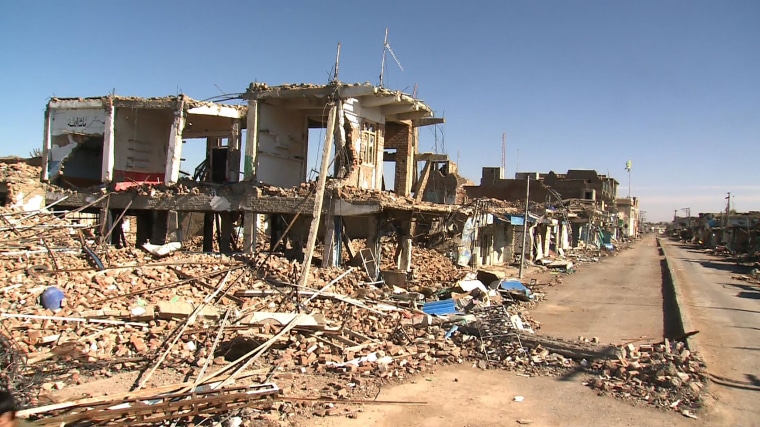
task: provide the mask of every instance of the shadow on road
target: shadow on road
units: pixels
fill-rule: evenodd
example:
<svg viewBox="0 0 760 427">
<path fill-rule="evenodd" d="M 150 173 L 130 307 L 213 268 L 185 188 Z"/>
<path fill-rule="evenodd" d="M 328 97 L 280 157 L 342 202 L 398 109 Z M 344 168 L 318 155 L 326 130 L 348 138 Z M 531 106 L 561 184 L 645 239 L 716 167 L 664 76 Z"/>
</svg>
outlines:
<svg viewBox="0 0 760 427">
<path fill-rule="evenodd" d="M 760 299 L 760 292 L 754 291 L 750 292 L 746 291 L 742 291 L 738 293 L 737 292 L 737 297 L 743 298 L 754 299 Z"/>
<path fill-rule="evenodd" d="M 715 383 L 726 387 L 735 388 L 745 390 L 756 391 L 760 391 L 760 380 L 756 375 L 750 374 L 744 374 L 748 381 L 741 381 L 719 376 L 714 374 L 709 374 L 710 379 Z"/>
<path fill-rule="evenodd" d="M 694 305 L 691 307 L 698 308 L 709 309 L 722 310 L 737 311 L 751 313 L 755 313 L 760 314 L 760 311 L 750 310 L 735 308 L 720 307 L 710 306 L 704 306 Z"/>
<path fill-rule="evenodd" d="M 660 261 L 661 271 L 661 277 L 662 285 L 661 285 L 663 317 L 663 332 L 665 337 L 671 338 L 683 335 L 685 331 L 683 325 L 680 310 L 676 296 L 672 277 L 671 279 L 666 259 L 662 258 Z"/>
<path fill-rule="evenodd" d="M 745 329 L 757 330 L 760 331 L 760 327 L 742 326 L 730 326 L 734 328 Z"/>
<path fill-rule="evenodd" d="M 753 286 L 745 284 L 727 283 L 722 284 L 724 288 L 733 288 L 741 290 L 739 291 L 736 296 L 741 298 L 756 299 L 760 299 L 760 288 Z"/>
<path fill-rule="evenodd" d="M 750 272 L 752 268 L 745 266 L 737 265 L 726 262 L 720 262 L 703 260 L 684 257 L 681 257 L 680 260 L 687 262 L 700 264 L 702 267 L 714 269 L 723 271 L 727 271 L 736 274 L 746 274 Z"/>
<path fill-rule="evenodd" d="M 736 347 L 730 347 L 730 348 L 742 350 L 755 351 L 760 351 L 760 347 L 738 347 L 734 346 Z"/>
</svg>

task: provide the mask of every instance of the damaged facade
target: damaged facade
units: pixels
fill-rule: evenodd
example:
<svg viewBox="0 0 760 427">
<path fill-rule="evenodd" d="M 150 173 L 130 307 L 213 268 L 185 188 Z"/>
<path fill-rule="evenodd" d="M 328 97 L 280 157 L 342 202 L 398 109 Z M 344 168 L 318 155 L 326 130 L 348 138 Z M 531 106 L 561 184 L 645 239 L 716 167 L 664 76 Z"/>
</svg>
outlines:
<svg viewBox="0 0 760 427">
<path fill-rule="evenodd" d="M 333 83 L 326 85 L 281 85 L 252 84 L 242 96 L 245 106 L 196 101 L 184 95 L 159 98 L 114 97 L 51 99 L 46 110 L 41 180 L 50 184 L 46 202 L 100 214 L 101 236 L 113 244 L 121 239 L 121 223 L 135 223 L 135 239 L 128 245 L 160 244 L 191 239 L 188 231 L 201 228 L 203 251 L 250 252 L 262 237 L 301 258 L 309 231 L 310 209 L 315 205 L 314 186 L 309 180 L 308 160 L 310 136 L 320 135 L 316 145 L 335 142 L 335 149 L 323 154 L 333 158 L 321 213 L 327 218 L 319 223 L 323 265 L 343 264 L 345 250 L 349 258 L 356 257 L 350 241 L 364 239 L 376 260 L 380 236 L 396 236 L 398 247 L 398 270 L 409 271 L 413 240 L 449 233 L 467 180 L 457 174 L 456 165 L 445 155 L 418 152 L 418 128 L 443 123 L 424 102 L 400 92 L 365 84 Z M 180 170 L 184 145 L 206 142 L 206 159 L 192 171 Z M 386 167 L 393 169 L 393 192 L 389 194 L 384 174 Z M 327 130 L 331 110 L 334 115 L 333 130 Z"/>
<path fill-rule="evenodd" d="M 262 239 L 298 260 L 314 250 L 308 244 L 315 220 L 323 266 L 338 266 L 356 258 L 380 260 L 380 239 L 393 238 L 397 272 L 411 272 L 411 251 L 415 245 L 439 246 L 461 265 L 503 265 L 519 261 L 527 222 L 526 256 L 531 262 L 561 256 L 570 248 L 609 245 L 611 240 L 625 235 L 614 207 L 618 181 L 593 171 L 571 170 L 564 174 L 519 173 L 514 179 L 504 179 L 501 168 L 484 168 L 480 187 L 458 175 L 457 165 L 444 154 L 419 152 L 419 128 L 443 123 L 424 102 L 404 93 L 370 85 L 334 82 L 326 85 L 301 84 L 272 86 L 253 82 L 241 97 L 245 106 L 196 101 L 186 96 L 155 98 L 119 97 L 51 99 L 46 110 L 42 181 L 51 183 L 46 202 L 99 214 L 101 236 L 111 244 L 160 245 L 175 242 L 187 243 L 200 233 L 203 252 L 251 252 Z M 307 161 L 320 153 L 309 153 L 310 145 L 324 147 L 320 157 L 333 159 L 325 173 L 329 179 L 320 197 Z M 191 171 L 180 170 L 184 145 L 205 143 L 206 158 Z M 525 219 L 523 198 L 526 177 L 530 174 L 531 214 Z M 121 230 L 127 227 L 134 232 L 127 243 Z M 393 188 L 385 180 L 393 169 Z M 508 202 L 492 203 L 491 198 Z"/>
<path fill-rule="evenodd" d="M 613 241 L 638 236 L 638 199 L 616 199 L 618 183 L 614 178 L 599 174 L 593 170 L 569 170 L 566 174 L 527 172 L 518 172 L 513 179 L 505 178 L 503 169 L 499 167 L 483 167 L 480 185 L 463 186 L 468 199 L 490 198 L 515 203 L 524 203 L 527 191 L 532 206 L 531 211 L 537 218 L 529 230 L 527 254 L 530 260 L 541 260 L 551 253 L 562 257 L 569 248 L 614 248 Z M 617 207 L 617 200 L 621 200 L 621 207 Z"/>
</svg>

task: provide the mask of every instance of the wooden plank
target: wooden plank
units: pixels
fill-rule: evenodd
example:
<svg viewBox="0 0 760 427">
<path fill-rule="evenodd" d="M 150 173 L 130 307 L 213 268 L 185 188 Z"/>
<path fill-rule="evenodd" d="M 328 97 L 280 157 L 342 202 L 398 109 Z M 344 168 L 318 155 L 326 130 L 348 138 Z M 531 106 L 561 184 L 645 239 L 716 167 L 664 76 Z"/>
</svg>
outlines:
<svg viewBox="0 0 760 427">
<path fill-rule="evenodd" d="M 315 201 L 305 253 L 305 255 L 298 284 L 304 287 L 308 282 L 312 259 L 317 237 L 322 210 L 322 206 L 325 192 L 326 182 L 333 142 L 336 118 L 337 106 L 333 105 L 330 109 L 328 117 L 328 122 L 326 130 L 322 158 L 322 162 L 315 195 Z"/>
</svg>

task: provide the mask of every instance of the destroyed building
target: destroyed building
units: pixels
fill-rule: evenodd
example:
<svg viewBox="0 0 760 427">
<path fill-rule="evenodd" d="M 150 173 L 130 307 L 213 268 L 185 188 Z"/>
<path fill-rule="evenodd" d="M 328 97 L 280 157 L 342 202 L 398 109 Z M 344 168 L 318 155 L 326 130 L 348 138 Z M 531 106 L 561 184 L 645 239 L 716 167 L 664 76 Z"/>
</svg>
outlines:
<svg viewBox="0 0 760 427">
<path fill-rule="evenodd" d="M 618 198 L 616 202 L 618 225 L 620 229 L 622 237 L 633 238 L 637 236 L 640 228 L 639 221 L 639 199 L 636 197 L 630 197 L 626 198 Z"/>
<path fill-rule="evenodd" d="M 419 127 L 443 123 L 428 105 L 410 95 L 367 84 L 332 83 L 325 85 L 306 84 L 273 86 L 253 82 L 242 96 L 246 106 L 197 101 L 184 95 L 156 98 L 115 97 L 50 99 L 46 110 L 41 181 L 50 183 L 46 202 L 101 215 L 101 234 L 114 243 L 120 238 L 117 226 L 125 221 L 135 223 L 135 246 L 187 240 L 188 223 L 201 223 L 204 251 L 251 252 L 264 229 L 273 245 L 283 236 L 297 257 L 307 236 L 311 210 L 315 202 L 313 183 L 309 184 L 308 157 L 309 142 L 326 145 L 335 140 L 335 149 L 321 154 L 335 157 L 328 174 L 331 178 L 322 212 L 329 218 L 320 224 L 319 236 L 324 246 L 322 264 L 337 265 L 344 261 L 342 251 L 351 251 L 351 239 L 365 239 L 369 249 L 376 253 L 380 235 L 396 235 L 398 249 L 398 270 L 408 271 L 413 236 L 446 232 L 462 198 L 465 181 L 445 154 L 419 153 Z M 191 172 L 180 170 L 184 146 L 205 144 L 205 160 Z M 393 193 L 386 192 L 385 169 L 393 169 Z"/>
</svg>

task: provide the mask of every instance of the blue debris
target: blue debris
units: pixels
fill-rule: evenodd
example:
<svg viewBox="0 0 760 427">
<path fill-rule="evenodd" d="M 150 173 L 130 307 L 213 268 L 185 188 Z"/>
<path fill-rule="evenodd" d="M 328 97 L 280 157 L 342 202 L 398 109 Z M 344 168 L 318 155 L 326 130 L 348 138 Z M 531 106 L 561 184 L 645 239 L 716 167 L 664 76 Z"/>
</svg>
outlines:
<svg viewBox="0 0 760 427">
<path fill-rule="evenodd" d="M 530 290 L 523 283 L 518 280 L 514 279 L 505 279 L 499 282 L 499 288 L 519 295 L 531 300 L 535 297 Z"/>
<path fill-rule="evenodd" d="M 458 325 L 453 325 L 448 331 L 445 335 L 446 340 L 447 339 L 450 338 L 453 334 L 453 333 L 457 331 L 459 327 Z"/>
<path fill-rule="evenodd" d="M 64 293 L 60 288 L 50 286 L 40 295 L 40 302 L 44 308 L 56 311 L 62 309 L 62 302 L 65 297 Z"/>
<path fill-rule="evenodd" d="M 425 303 L 422 308 L 423 312 L 427 314 L 434 315 L 441 315 L 460 314 L 461 312 L 458 308 L 454 299 L 445 299 L 447 300 L 436 301 Z"/>
</svg>

